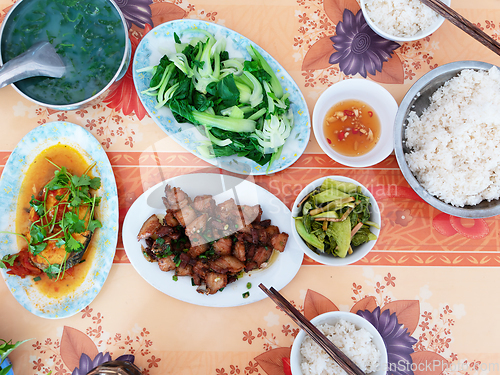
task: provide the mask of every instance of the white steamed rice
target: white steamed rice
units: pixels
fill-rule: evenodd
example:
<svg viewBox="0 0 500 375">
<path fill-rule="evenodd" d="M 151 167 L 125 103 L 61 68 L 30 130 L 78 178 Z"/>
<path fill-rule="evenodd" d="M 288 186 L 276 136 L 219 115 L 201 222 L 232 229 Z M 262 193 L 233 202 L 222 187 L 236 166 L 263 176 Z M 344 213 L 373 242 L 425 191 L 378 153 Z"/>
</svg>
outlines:
<svg viewBox="0 0 500 375">
<path fill-rule="evenodd" d="M 383 31 L 391 35 L 399 37 L 409 37 L 413 36 L 419 32 L 428 29 L 438 18 L 438 14 L 425 5 L 419 0 L 365 0 L 365 6 L 371 20 Z"/>
<path fill-rule="evenodd" d="M 362 370 L 367 374 L 379 370 L 381 353 L 376 347 L 372 339 L 372 335 L 364 328 L 357 329 L 354 324 L 341 319 L 335 325 L 325 324 L 318 325 L 317 328 L 358 366 Z M 301 368 L 304 375 L 343 375 L 347 373 L 336 364 L 326 352 L 307 335 L 301 345 L 300 352 L 303 358 Z"/>
<path fill-rule="evenodd" d="M 419 182 L 429 193 L 454 206 L 475 205 L 484 200 L 490 201 L 500 197 L 500 72 L 495 66 L 488 71 L 465 69 L 457 76 L 449 80 L 432 95 L 429 107 L 425 109 L 419 118 L 414 111 L 409 113 L 406 135 L 406 144 L 412 151 L 405 156 L 410 169 Z"/>
</svg>

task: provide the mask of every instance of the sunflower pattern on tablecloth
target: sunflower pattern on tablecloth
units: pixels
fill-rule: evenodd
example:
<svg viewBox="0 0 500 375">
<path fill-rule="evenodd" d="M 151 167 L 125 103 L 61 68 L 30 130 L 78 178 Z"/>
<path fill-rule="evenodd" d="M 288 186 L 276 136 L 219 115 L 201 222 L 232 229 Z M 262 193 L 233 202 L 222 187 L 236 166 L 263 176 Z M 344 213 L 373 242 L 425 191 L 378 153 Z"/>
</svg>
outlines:
<svg viewBox="0 0 500 375">
<path fill-rule="evenodd" d="M 466 372 L 470 375 L 479 373 L 481 362 L 462 358 L 453 351 L 453 328 L 462 312 L 455 312 L 448 304 L 436 309 L 428 309 L 429 303 L 423 298 L 425 309 L 422 308 L 419 300 L 401 300 L 393 298 L 397 277 L 390 272 L 386 276 L 377 278 L 373 285 L 373 293 L 366 293 L 363 286 L 357 283 L 352 283 L 352 305 L 349 312 L 355 313 L 369 321 L 381 334 L 388 352 L 388 375 L 416 375 L 461 374 Z M 282 324 L 280 332 L 273 331 L 265 328 L 249 329 L 242 332 L 242 340 L 250 345 L 262 345 L 264 352 L 256 357 L 248 365 L 232 364 L 220 367 L 215 370 L 217 375 L 225 375 L 238 374 L 245 375 L 263 371 L 266 375 L 291 375 L 290 364 L 291 345 L 300 330 L 293 324 Z M 306 293 L 303 305 L 290 301 L 309 320 L 323 313 L 340 309 L 326 296 L 310 289 Z M 275 313 L 269 313 L 265 319 L 276 323 L 277 317 L 270 317 Z M 276 313 L 285 315 L 277 306 Z M 289 346 L 282 346 L 282 341 L 289 342 Z"/>
</svg>

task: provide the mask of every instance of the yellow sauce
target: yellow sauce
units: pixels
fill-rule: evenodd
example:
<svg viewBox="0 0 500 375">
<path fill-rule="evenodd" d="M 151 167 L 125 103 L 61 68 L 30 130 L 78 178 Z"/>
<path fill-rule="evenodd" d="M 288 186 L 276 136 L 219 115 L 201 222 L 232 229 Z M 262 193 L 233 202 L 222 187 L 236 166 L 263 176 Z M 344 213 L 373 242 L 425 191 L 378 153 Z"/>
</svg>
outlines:
<svg viewBox="0 0 500 375">
<path fill-rule="evenodd" d="M 70 173 L 80 176 L 86 171 L 89 165 L 78 151 L 71 147 L 66 145 L 58 144 L 42 151 L 34 160 L 28 169 L 21 186 L 18 198 L 16 214 L 16 233 L 26 234 L 29 230 L 29 215 L 30 207 L 29 203 L 33 195 L 36 196 L 41 189 L 53 178 L 56 167 L 46 160 L 46 157 L 59 166 L 65 166 Z M 44 274 L 40 275 L 41 280 L 34 283 L 42 294 L 52 298 L 58 298 L 69 294 L 78 288 L 84 280 L 92 264 L 95 254 L 95 250 L 94 241 L 91 241 L 83 258 L 83 262 L 73 267 L 73 269 L 66 273 L 62 280 L 55 281 L 50 279 Z M 18 245 L 20 249 L 27 246 L 25 239 L 18 239 Z"/>
</svg>

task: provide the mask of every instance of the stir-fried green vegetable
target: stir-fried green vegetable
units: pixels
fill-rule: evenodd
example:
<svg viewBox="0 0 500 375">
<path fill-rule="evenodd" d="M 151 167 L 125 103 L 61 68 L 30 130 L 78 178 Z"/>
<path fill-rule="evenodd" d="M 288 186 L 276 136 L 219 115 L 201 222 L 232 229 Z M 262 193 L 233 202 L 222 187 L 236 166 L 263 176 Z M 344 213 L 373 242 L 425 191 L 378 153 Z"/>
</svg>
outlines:
<svg viewBox="0 0 500 375">
<path fill-rule="evenodd" d="M 296 229 L 300 236 L 311 249 L 317 252 L 328 253 L 342 258 L 353 252 L 352 248 L 377 238 L 370 230 L 370 227 L 379 228 L 378 224 L 370 221 L 370 202 L 368 197 L 361 193 L 361 187 L 353 183 L 337 181 L 327 178 L 321 185 L 312 191 L 302 203 L 300 207 L 300 215 L 295 218 Z"/>
<path fill-rule="evenodd" d="M 288 95 L 283 93 L 283 89 L 272 69 L 260 53 L 252 45 L 247 48 L 251 61 L 238 58 L 230 58 L 226 49 L 226 38 L 216 37 L 205 30 L 185 30 L 182 34 L 194 33 L 189 43 L 182 43 L 179 35 L 174 34 L 175 52 L 162 57 L 159 64 L 153 68 L 153 75 L 148 89 L 143 94 L 155 96 L 157 100 L 157 108 L 167 105 L 178 122 L 187 122 L 200 127 L 201 132 L 207 136 L 208 141 L 197 149 L 203 156 L 208 158 L 235 155 L 248 158 L 261 165 L 268 164 L 268 172 L 273 161 L 279 157 L 283 146 L 293 127 L 293 116 Z"/>
</svg>

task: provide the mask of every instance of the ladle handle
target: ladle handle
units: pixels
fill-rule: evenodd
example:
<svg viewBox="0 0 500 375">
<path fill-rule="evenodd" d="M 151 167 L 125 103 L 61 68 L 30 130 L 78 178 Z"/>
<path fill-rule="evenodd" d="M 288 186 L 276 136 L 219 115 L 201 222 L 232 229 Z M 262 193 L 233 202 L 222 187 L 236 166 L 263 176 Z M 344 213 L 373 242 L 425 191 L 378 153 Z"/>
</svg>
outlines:
<svg viewBox="0 0 500 375">
<path fill-rule="evenodd" d="M 47 42 L 40 42 L 35 44 L 25 52 L 5 63 L 0 69 L 0 88 L 17 81 L 27 78 L 37 76 L 45 76 L 57 78 L 62 77 L 65 72 L 65 66 L 61 59 L 57 54 L 53 46 Z"/>
</svg>

